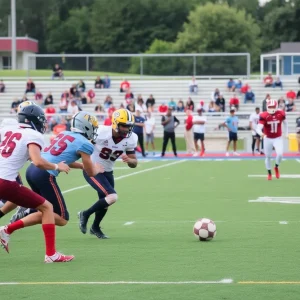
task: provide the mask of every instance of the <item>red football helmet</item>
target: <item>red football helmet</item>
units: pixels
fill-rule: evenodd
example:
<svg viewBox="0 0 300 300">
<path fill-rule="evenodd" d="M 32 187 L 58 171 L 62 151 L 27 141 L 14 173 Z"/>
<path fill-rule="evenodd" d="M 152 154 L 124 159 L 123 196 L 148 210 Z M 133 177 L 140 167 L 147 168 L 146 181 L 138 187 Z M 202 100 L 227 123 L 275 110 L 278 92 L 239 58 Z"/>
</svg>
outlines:
<svg viewBox="0 0 300 300">
<path fill-rule="evenodd" d="M 278 107 L 278 102 L 276 100 L 272 99 L 267 99 L 266 102 L 267 112 L 271 114 L 273 114 L 277 111 Z"/>
</svg>

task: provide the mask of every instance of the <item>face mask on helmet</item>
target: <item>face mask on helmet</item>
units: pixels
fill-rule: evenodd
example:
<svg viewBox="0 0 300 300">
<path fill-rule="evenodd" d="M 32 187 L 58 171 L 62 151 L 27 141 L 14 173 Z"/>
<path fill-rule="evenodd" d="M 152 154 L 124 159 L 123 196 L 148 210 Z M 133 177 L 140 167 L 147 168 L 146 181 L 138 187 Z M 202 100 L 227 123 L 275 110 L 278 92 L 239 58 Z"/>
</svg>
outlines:
<svg viewBox="0 0 300 300">
<path fill-rule="evenodd" d="M 267 103 L 267 112 L 271 114 L 273 114 L 277 111 L 278 105 L 277 101 L 275 100 L 268 100 Z"/>
<path fill-rule="evenodd" d="M 117 131 L 120 136 L 120 137 L 125 138 L 127 138 L 131 136 L 134 124 L 126 124 L 120 123 L 119 122 Z"/>
</svg>

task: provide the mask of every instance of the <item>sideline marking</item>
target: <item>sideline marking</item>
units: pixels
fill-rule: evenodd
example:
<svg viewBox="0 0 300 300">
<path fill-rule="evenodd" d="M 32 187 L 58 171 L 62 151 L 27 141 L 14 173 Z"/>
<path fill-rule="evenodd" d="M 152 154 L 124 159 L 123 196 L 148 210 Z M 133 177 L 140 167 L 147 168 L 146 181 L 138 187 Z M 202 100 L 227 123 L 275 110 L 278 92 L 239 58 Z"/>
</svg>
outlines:
<svg viewBox="0 0 300 300">
<path fill-rule="evenodd" d="M 130 221 L 123 224 L 127 226 L 130 225 L 131 225 L 135 223 L 134 221 Z"/>
<path fill-rule="evenodd" d="M 257 203 L 274 203 L 291 204 L 300 204 L 300 197 L 274 197 L 264 196 L 259 198 L 255 200 L 248 200 L 248 202 Z"/>
<path fill-rule="evenodd" d="M 236 283 L 239 283 L 237 284 L 252 285 L 300 285 L 300 281 L 241 281 Z"/>
<path fill-rule="evenodd" d="M 144 170 L 139 171 L 124 175 L 120 176 L 115 178 L 115 181 L 125 178 L 133 176 L 139 174 L 152 171 L 154 170 L 163 168 L 178 164 L 185 162 L 187 161 L 185 160 L 179 160 L 181 161 L 177 161 L 159 166 L 150 168 L 148 168 Z M 65 194 L 70 192 L 88 187 L 90 187 L 90 185 L 88 184 L 85 185 L 73 188 L 68 190 L 62 191 L 62 194 Z"/>
<path fill-rule="evenodd" d="M 171 282 L 165 281 L 106 281 L 84 282 L 0 282 L 0 286 L 7 285 L 172 285 L 195 284 L 232 284 L 234 280 L 230 279 L 221 279 L 223 280 L 215 281 L 169 281 Z"/>
<path fill-rule="evenodd" d="M 300 174 L 282 174 L 281 173 L 280 178 L 284 178 L 287 179 L 285 178 L 294 179 L 298 179 L 300 178 Z M 265 178 L 268 176 L 266 175 L 248 175 L 248 178 Z"/>
</svg>

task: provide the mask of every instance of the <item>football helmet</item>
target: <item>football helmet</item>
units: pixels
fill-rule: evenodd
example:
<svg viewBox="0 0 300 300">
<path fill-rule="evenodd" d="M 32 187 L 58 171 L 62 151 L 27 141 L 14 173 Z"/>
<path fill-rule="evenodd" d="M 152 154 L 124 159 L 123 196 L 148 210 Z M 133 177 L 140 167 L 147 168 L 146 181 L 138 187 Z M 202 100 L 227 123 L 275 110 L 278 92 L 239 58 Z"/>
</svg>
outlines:
<svg viewBox="0 0 300 300">
<path fill-rule="evenodd" d="M 115 111 L 114 112 L 112 116 L 112 129 L 116 132 L 118 132 L 121 137 L 126 138 L 127 138 L 131 136 L 134 125 L 135 119 L 133 115 L 129 110 L 125 109 L 119 109 Z M 120 127 L 121 126 L 124 128 L 120 129 Z"/>
<path fill-rule="evenodd" d="M 17 112 L 20 112 L 23 107 L 30 105 L 37 105 L 35 102 L 31 101 L 25 101 L 21 103 L 20 103 L 18 107 Z"/>
<path fill-rule="evenodd" d="M 273 114 L 277 111 L 278 107 L 278 102 L 276 100 L 272 99 L 268 99 L 267 101 L 266 99 L 266 103 L 267 111 L 268 113 Z"/>
<path fill-rule="evenodd" d="M 89 113 L 84 111 L 81 111 L 76 114 L 73 117 L 71 121 L 71 131 L 83 134 L 86 138 L 94 142 L 96 141 L 97 136 L 98 122 L 97 118 Z"/>
<path fill-rule="evenodd" d="M 21 123 L 29 125 L 31 128 L 41 133 L 45 133 L 46 127 L 46 118 L 43 109 L 37 105 L 33 104 L 35 105 L 28 105 L 23 107 L 18 113 L 18 122 Z"/>
</svg>

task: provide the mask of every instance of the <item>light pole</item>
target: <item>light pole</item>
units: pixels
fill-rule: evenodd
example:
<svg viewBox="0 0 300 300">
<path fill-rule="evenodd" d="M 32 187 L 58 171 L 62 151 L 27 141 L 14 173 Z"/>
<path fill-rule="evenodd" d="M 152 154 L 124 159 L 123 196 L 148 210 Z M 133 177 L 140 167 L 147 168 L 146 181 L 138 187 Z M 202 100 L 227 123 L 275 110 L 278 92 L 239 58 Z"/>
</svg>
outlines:
<svg viewBox="0 0 300 300">
<path fill-rule="evenodd" d="M 11 68 L 12 70 L 16 70 L 16 0 L 11 0 Z"/>
</svg>

